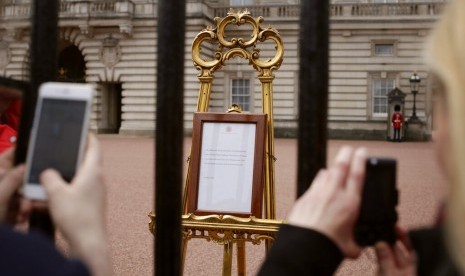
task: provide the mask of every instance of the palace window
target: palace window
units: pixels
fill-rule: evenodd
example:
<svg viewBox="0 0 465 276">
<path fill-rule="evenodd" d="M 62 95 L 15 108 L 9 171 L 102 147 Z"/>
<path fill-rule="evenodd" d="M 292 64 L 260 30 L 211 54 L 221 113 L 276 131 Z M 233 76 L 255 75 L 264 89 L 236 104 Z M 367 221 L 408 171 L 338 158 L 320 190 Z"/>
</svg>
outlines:
<svg viewBox="0 0 465 276">
<path fill-rule="evenodd" d="M 252 6 L 254 1 L 252 0 L 230 0 L 230 6 Z"/>
<path fill-rule="evenodd" d="M 388 100 L 387 95 L 395 86 L 395 78 L 378 78 L 373 80 L 372 85 L 372 114 L 375 116 L 383 116 L 387 115 L 388 111 Z"/>
<path fill-rule="evenodd" d="M 251 102 L 250 87 L 250 79 L 238 78 L 236 79 L 232 79 L 231 86 L 231 104 L 236 104 L 242 107 L 243 111 L 251 111 L 251 107 L 250 102 Z"/>
<path fill-rule="evenodd" d="M 375 44 L 374 47 L 374 55 L 377 56 L 393 56 L 394 54 L 394 45 L 392 44 L 382 43 L 384 44 L 379 43 L 381 44 Z"/>
<path fill-rule="evenodd" d="M 373 3 L 396 3 L 399 1 L 397 0 L 373 0 Z"/>
</svg>

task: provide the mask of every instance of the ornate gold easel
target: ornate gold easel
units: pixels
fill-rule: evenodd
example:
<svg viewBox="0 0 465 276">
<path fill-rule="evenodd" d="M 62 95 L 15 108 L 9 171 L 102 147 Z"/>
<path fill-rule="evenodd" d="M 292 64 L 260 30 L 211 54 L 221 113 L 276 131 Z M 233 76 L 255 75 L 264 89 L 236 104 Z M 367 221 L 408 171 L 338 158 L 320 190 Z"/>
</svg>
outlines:
<svg viewBox="0 0 465 276">
<path fill-rule="evenodd" d="M 216 28 L 208 27 L 197 35 L 192 44 L 192 58 L 195 66 L 200 72 L 198 77 L 201 82 L 197 107 L 197 112 L 208 112 L 212 84 L 214 77 L 214 72 L 224 66 L 227 60 L 235 57 L 246 58 L 257 72 L 262 88 L 262 111 L 267 115 L 267 129 L 265 146 L 266 150 L 264 172 L 264 219 L 259 219 L 254 217 L 244 218 L 228 215 L 220 215 L 198 216 L 187 213 L 187 196 L 189 173 L 188 169 L 184 193 L 183 206 L 184 213 L 182 217 L 183 237 L 183 261 L 186 257 L 187 241 L 193 238 L 202 238 L 224 246 L 223 269 L 223 275 L 231 275 L 233 243 L 237 243 L 237 262 L 239 275 L 245 275 L 245 241 L 254 244 L 259 244 L 265 240 L 267 252 L 270 247 L 277 231 L 282 222 L 276 220 L 275 206 L 274 163 L 276 159 L 274 153 L 273 104 L 273 97 L 272 83 L 274 79 L 273 71 L 278 69 L 282 63 L 284 51 L 282 41 L 278 31 L 269 26 L 263 29 L 260 25 L 263 21 L 263 17 L 253 18 L 248 10 L 236 12 L 231 9 L 225 18 L 215 18 Z M 225 30 L 228 24 L 242 25 L 247 24 L 252 26 L 252 34 L 249 40 L 242 38 L 232 38 L 226 41 Z M 270 39 L 276 43 L 276 52 L 274 57 L 268 60 L 261 60 L 257 42 L 263 42 Z M 213 60 L 207 61 L 201 58 L 201 45 L 205 40 L 218 45 Z M 155 215 L 150 213 L 151 221 L 149 228 L 153 233 Z"/>
</svg>

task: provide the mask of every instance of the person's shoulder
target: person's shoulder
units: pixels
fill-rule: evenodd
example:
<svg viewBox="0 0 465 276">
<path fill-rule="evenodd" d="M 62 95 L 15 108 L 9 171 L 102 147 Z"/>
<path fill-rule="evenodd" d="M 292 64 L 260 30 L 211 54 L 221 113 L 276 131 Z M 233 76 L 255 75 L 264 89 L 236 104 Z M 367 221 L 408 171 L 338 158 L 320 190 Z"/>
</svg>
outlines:
<svg viewBox="0 0 465 276">
<path fill-rule="evenodd" d="M 42 235 L 34 232 L 26 234 L 17 232 L 5 226 L 0 226 L 0 253 L 0 274 L 5 275 L 90 275 L 87 269 L 79 260 L 69 260 L 58 251 L 52 242 Z"/>
<path fill-rule="evenodd" d="M 41 245 L 53 247 L 53 244 L 40 234 L 33 232 L 27 234 L 12 230 L 12 229 L 7 226 L 0 226 L 0 240 L 1 244 L 30 244 L 31 242 L 38 243 L 43 244 Z"/>
<path fill-rule="evenodd" d="M 273 275 L 332 275 L 339 265 L 343 258 L 342 252 L 332 240 L 323 234 L 315 230 L 284 224 L 281 227 L 276 240 L 263 265 L 258 275 L 264 275 L 268 276 Z"/>
</svg>

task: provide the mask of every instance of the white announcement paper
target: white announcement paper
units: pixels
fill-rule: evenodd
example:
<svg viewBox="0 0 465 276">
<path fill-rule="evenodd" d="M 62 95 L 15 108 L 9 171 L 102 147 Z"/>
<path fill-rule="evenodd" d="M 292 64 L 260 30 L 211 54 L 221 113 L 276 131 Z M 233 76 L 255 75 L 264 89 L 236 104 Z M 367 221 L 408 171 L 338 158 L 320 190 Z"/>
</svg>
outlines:
<svg viewBox="0 0 465 276">
<path fill-rule="evenodd" d="M 247 123 L 210 123 L 203 123 L 199 180 L 199 188 L 197 209 L 207 211 L 246 212 L 251 212 L 253 173 L 256 125 Z"/>
</svg>

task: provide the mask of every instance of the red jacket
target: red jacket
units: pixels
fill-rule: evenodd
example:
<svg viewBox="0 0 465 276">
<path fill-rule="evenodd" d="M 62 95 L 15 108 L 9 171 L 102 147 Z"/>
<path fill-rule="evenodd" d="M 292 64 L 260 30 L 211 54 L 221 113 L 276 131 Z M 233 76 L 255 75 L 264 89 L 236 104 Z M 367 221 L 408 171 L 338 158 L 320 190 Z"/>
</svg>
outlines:
<svg viewBox="0 0 465 276">
<path fill-rule="evenodd" d="M 392 115 L 392 121 L 391 119 L 392 125 L 395 129 L 398 129 L 402 127 L 403 121 L 403 117 L 400 113 L 396 112 Z"/>
<path fill-rule="evenodd" d="M 9 148 L 14 145 L 17 139 L 17 132 L 19 127 L 20 113 L 21 105 L 19 99 L 11 102 L 8 108 L 5 112 L 1 117 L 0 126 L 0 153 L 1 153 Z"/>
</svg>

